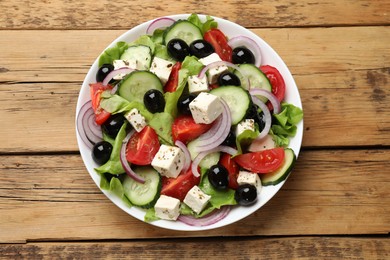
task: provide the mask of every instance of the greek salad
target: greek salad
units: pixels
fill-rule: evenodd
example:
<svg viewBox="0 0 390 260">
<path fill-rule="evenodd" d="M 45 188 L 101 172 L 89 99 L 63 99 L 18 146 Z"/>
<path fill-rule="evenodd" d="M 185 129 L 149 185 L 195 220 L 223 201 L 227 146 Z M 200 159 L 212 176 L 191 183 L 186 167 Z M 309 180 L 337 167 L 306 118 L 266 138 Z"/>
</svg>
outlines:
<svg viewBox="0 0 390 260">
<path fill-rule="evenodd" d="M 285 101 L 286 85 L 281 74 L 272 64 L 263 64 L 262 51 L 253 39 L 244 35 L 231 37 L 223 32 L 214 18 L 206 15 L 204 20 L 196 14 L 191 14 L 185 19 L 160 18 L 151 22 L 144 34 L 132 42 L 119 41 L 99 56 L 95 82 L 89 82 L 90 98 L 81 108 L 77 116 L 77 130 L 81 139 L 88 148 L 96 165 L 94 170 L 100 177 L 100 187 L 115 194 L 129 206 L 145 209 L 144 220 L 149 222 L 161 219 L 173 221 L 180 221 L 192 226 L 206 226 L 217 222 L 226 217 L 232 207 L 250 207 L 258 200 L 263 186 L 276 185 L 287 178 L 296 160 L 296 155 L 289 145 L 290 139 L 295 136 L 298 124 L 303 118 L 302 109 Z"/>
</svg>

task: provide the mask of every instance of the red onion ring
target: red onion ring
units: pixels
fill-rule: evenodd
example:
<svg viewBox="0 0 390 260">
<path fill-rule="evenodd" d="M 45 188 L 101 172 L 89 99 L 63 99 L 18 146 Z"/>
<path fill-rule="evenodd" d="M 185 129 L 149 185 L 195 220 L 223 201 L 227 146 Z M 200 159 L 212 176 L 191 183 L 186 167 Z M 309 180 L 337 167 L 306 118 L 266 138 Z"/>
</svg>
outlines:
<svg viewBox="0 0 390 260">
<path fill-rule="evenodd" d="M 188 149 L 184 143 L 178 140 L 176 140 L 175 143 L 175 145 L 179 147 L 183 152 L 185 156 L 185 161 L 182 172 L 186 172 L 189 168 L 191 163 L 191 157 L 190 153 Z"/>
<path fill-rule="evenodd" d="M 227 146 L 221 146 L 223 145 L 216 147 L 207 151 L 201 152 L 196 156 L 192 163 L 191 168 L 192 172 L 195 177 L 199 177 L 200 175 L 198 171 L 198 166 L 202 159 L 208 155 L 208 154 L 216 152 L 222 152 L 227 153 L 233 156 L 234 155 L 237 153 L 237 150 L 231 147 Z"/>
<path fill-rule="evenodd" d="M 196 147 L 196 151 L 201 152 L 209 150 L 214 148 L 220 145 L 225 140 L 228 135 L 230 131 L 231 123 L 232 120 L 230 110 L 228 106 L 224 100 L 220 99 L 223 107 L 223 111 L 220 117 L 221 117 L 221 122 L 220 126 L 215 133 L 215 134 L 206 139 L 201 139 L 198 146 Z"/>
<path fill-rule="evenodd" d="M 211 137 L 215 135 L 218 130 L 221 126 L 222 122 L 222 115 L 221 115 L 213 122 L 213 126 L 205 133 L 198 137 L 199 142 L 200 141 L 204 141 L 207 140 Z"/>
<path fill-rule="evenodd" d="M 166 17 L 162 17 L 157 19 L 152 22 L 151 23 L 148 27 L 146 31 L 146 34 L 151 35 L 157 29 L 161 28 L 165 28 L 171 26 L 175 21 L 174 19 Z"/>
<path fill-rule="evenodd" d="M 252 39 L 246 36 L 240 35 L 242 36 L 237 36 L 232 38 L 228 41 L 228 45 L 233 49 L 237 47 L 245 46 L 246 47 L 253 52 L 253 53 L 255 57 L 255 66 L 258 67 L 261 65 L 262 58 L 261 51 L 261 50 L 257 43 Z"/>
<path fill-rule="evenodd" d="M 213 68 L 225 65 L 226 66 L 234 69 L 238 71 L 244 78 L 247 82 L 248 90 L 250 87 L 250 82 L 248 77 L 246 77 L 245 73 L 236 65 L 232 63 L 224 61 L 215 61 L 217 62 L 213 62 L 207 65 L 199 72 L 198 76 L 199 78 L 203 78 L 208 70 Z"/>
<path fill-rule="evenodd" d="M 122 144 L 120 154 L 120 159 L 122 166 L 129 177 L 140 183 L 145 183 L 145 180 L 142 178 L 132 170 L 126 158 L 126 150 L 127 144 L 132 135 L 137 131 L 133 130 L 129 132 L 122 142 Z"/>
<path fill-rule="evenodd" d="M 102 136 L 101 129 L 96 123 L 94 120 L 94 112 L 92 106 L 92 102 L 93 101 L 89 100 L 81 107 L 77 116 L 77 131 L 80 137 L 84 143 L 88 148 L 92 150 L 94 144 L 102 140 Z M 94 123 L 90 123 L 91 117 L 92 117 Z"/>
<path fill-rule="evenodd" d="M 201 218 L 197 218 L 187 215 L 179 215 L 178 220 L 182 222 L 191 226 L 206 226 L 214 224 L 218 222 L 227 216 L 230 211 L 230 207 L 229 206 L 226 206 L 222 207 L 218 210 L 214 210 L 214 211 Z"/>
<path fill-rule="evenodd" d="M 108 84 L 116 75 L 121 74 L 128 74 L 135 70 L 134 69 L 126 67 L 122 67 L 122 68 L 117 69 L 110 72 L 104 79 L 102 83 L 104 86 L 108 85 Z"/>
<path fill-rule="evenodd" d="M 275 95 L 269 91 L 262 89 L 253 87 L 250 91 L 249 89 L 249 92 L 252 96 L 259 95 L 266 97 L 271 103 L 273 107 L 273 112 L 276 114 L 280 113 L 281 106 L 279 101 Z"/>
<path fill-rule="evenodd" d="M 271 127 L 272 121 L 271 113 L 265 103 L 264 103 L 259 99 L 255 96 L 252 96 L 252 101 L 263 111 L 265 118 L 265 125 L 263 129 L 260 133 L 256 139 L 261 139 L 265 137 L 269 132 Z"/>
<path fill-rule="evenodd" d="M 87 121 L 88 127 L 87 127 L 91 132 L 99 141 L 103 139 L 103 135 L 101 127 L 97 124 L 95 119 L 95 115 L 92 108 L 87 112 L 91 115 L 89 115 Z M 91 109 L 93 113 L 88 112 L 90 111 Z"/>
</svg>

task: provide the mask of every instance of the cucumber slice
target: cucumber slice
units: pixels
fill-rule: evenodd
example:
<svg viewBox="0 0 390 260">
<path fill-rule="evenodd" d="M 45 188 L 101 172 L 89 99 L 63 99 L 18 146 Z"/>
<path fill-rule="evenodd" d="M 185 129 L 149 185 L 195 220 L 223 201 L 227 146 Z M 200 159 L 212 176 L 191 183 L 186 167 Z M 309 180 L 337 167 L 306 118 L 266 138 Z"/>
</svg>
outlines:
<svg viewBox="0 0 390 260">
<path fill-rule="evenodd" d="M 293 150 L 289 148 L 285 148 L 285 157 L 284 164 L 277 171 L 270 173 L 260 175 L 262 183 L 263 186 L 276 185 L 283 181 L 287 178 L 293 167 L 295 163 L 296 159 L 296 158 L 295 154 Z"/>
<path fill-rule="evenodd" d="M 239 78 L 241 80 L 243 88 L 247 89 L 252 88 L 250 89 L 258 88 L 267 90 L 271 92 L 272 90 L 272 86 L 269 81 L 267 77 L 259 68 L 252 64 L 240 64 L 239 67 L 243 73 L 245 75 L 241 75 L 241 73 L 237 71 L 234 72 Z M 260 97 L 259 95 L 260 101 L 261 99 L 264 103 L 268 101 L 268 99 L 262 96 Z M 250 86 L 247 86 L 247 81 L 243 79 L 244 76 L 248 78 L 249 78 Z"/>
<path fill-rule="evenodd" d="M 152 52 L 150 48 L 150 47 L 143 45 L 133 45 L 135 46 L 131 46 L 121 55 L 120 59 L 128 61 L 130 65 L 131 63 L 138 70 L 149 70 L 152 60 Z"/>
<path fill-rule="evenodd" d="M 192 23 L 188 21 L 184 20 L 179 20 L 169 27 L 164 35 L 164 42 L 166 46 L 168 42 L 173 39 L 180 39 L 184 41 L 189 45 L 194 41 L 199 39 L 203 39 L 203 37 L 202 33 L 198 27 Z"/>
<path fill-rule="evenodd" d="M 151 89 L 156 89 L 162 92 L 163 88 L 162 84 L 160 80 L 154 73 L 147 71 L 133 71 L 127 76 L 119 83 L 118 92 L 120 96 L 130 101 L 135 101 L 143 103 L 143 99 L 146 92 Z"/>
<path fill-rule="evenodd" d="M 230 110 L 232 118 L 232 125 L 236 125 L 244 119 L 249 109 L 251 108 L 252 104 L 251 98 L 247 90 L 243 89 L 242 87 L 236 86 L 221 86 L 210 91 L 210 93 L 223 99 L 227 104 Z"/>
<path fill-rule="evenodd" d="M 207 169 L 214 165 L 218 163 L 220 158 L 220 154 L 219 152 L 215 152 L 209 154 L 200 161 L 199 166 L 202 168 L 207 168 Z M 194 158 L 200 153 L 196 151 L 196 147 L 198 146 L 199 140 L 197 139 L 195 139 L 193 140 L 187 144 L 187 147 L 189 151 L 191 156 L 191 160 L 192 160 L 196 159 Z"/>
<path fill-rule="evenodd" d="M 125 195 L 133 205 L 145 208 L 149 208 L 153 207 L 160 195 L 161 188 L 162 184 L 161 177 L 159 173 L 151 167 L 147 166 L 143 167 L 135 168 L 135 172 L 140 176 L 146 180 L 144 184 L 138 182 L 126 175 L 126 176 L 123 182 L 124 193 Z"/>
</svg>

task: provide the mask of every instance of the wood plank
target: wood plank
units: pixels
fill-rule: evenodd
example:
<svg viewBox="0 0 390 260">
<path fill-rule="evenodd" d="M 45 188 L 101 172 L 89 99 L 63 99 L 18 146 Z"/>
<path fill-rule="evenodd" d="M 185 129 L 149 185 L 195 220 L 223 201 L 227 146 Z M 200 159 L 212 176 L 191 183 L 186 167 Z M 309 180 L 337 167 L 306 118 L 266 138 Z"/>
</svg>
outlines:
<svg viewBox="0 0 390 260">
<path fill-rule="evenodd" d="M 307 0 L 296 2 L 284 0 L 268 1 L 243 2 L 238 0 L 198 2 L 169 0 L 160 2 L 134 0 L 130 6 L 124 1 L 94 1 L 90 0 L 70 3 L 59 0 L 52 1 L 28 1 L 23 3 L 11 1 L 1 1 L 0 6 L 3 14 L 0 18 L 0 29 L 121 29 L 130 28 L 142 22 L 162 16 L 193 12 L 202 13 L 225 18 L 238 23 L 246 27 L 280 27 L 315 26 L 389 24 L 390 20 L 388 13 L 390 6 L 389 1 L 371 0 L 363 0 L 357 1 L 347 0 L 333 1 L 329 0 L 323 1 L 311 1 Z M 219 7 L 223 4 L 223 8 Z"/>
<path fill-rule="evenodd" d="M 294 76 L 301 75 L 311 75 L 344 71 L 351 72 L 380 69 L 388 69 L 390 65 L 390 51 L 388 47 L 390 40 L 390 29 L 384 25 L 376 27 L 346 27 L 312 28 L 262 29 L 252 29 L 252 31 L 270 44 L 284 60 Z M 125 32 L 121 30 L 103 31 L 16 31 L 0 31 L 0 44 L 4 50 L 0 54 L 0 83 L 43 82 L 82 82 L 90 66 L 109 43 Z M 14 48 L 21 42 L 28 42 L 28 48 Z M 339 88 L 349 82 L 348 78 L 341 84 L 336 84 Z M 49 42 L 43 42 L 41 38 L 49 38 Z M 327 79 L 328 86 L 333 82 Z M 351 84 L 356 82 L 352 79 Z"/>
<path fill-rule="evenodd" d="M 7 259 L 24 258 L 38 258 L 49 259 L 56 257 L 71 259 L 109 259 L 113 258 L 150 259 L 201 259 L 205 258 L 212 259 L 379 259 L 388 259 L 390 255 L 390 239 L 386 238 L 326 237 L 294 237 L 272 238 L 261 238 L 251 237 L 238 240 L 231 238 L 221 238 L 216 239 L 176 239 L 155 241 L 151 240 L 114 242 L 82 242 L 60 243 L 56 242 L 17 244 L 6 244 L 0 245 L 0 254 Z"/>
<path fill-rule="evenodd" d="M 386 27 L 355 27 L 353 28 L 281 29 L 254 30 L 254 32 L 269 42 L 280 54 L 290 67 L 301 93 L 305 115 L 305 129 L 303 145 L 306 147 L 370 145 L 390 145 L 389 99 L 390 95 L 390 50 L 387 43 L 390 42 L 390 30 Z M 78 92 L 89 66 L 97 55 L 111 40 L 120 35 L 122 31 L 0 31 L 0 45 L 6 48 L 0 54 L 0 118 L 4 118 L 3 129 L 13 129 L 0 136 L 0 153 L 47 151 L 77 151 L 74 127 L 74 116 Z M 19 42 L 29 42 L 30 49 L 13 48 Z M 42 36 L 54 39 L 46 44 L 41 41 Z M 15 129 L 14 122 L 18 122 L 20 127 Z M 41 116 L 44 109 L 45 117 Z"/>
<path fill-rule="evenodd" d="M 21 242 L 32 240 L 59 240 L 124 239 L 176 237 L 240 236 L 328 235 L 359 234 L 388 234 L 390 230 L 390 207 L 390 181 L 388 177 L 390 165 L 390 154 L 385 150 L 343 150 L 321 151 L 303 151 L 291 176 L 278 194 L 260 210 L 235 224 L 223 228 L 200 232 L 184 232 L 165 230 L 142 222 L 128 215 L 110 202 L 98 189 L 86 171 L 79 155 L 1 156 L 0 165 L 0 231 L 0 243 Z"/>
</svg>

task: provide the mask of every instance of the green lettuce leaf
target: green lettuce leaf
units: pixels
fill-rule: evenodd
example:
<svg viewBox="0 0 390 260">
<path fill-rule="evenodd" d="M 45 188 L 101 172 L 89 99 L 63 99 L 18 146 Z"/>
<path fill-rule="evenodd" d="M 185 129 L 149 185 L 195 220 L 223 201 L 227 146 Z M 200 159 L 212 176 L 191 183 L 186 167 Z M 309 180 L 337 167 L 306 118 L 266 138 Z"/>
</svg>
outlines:
<svg viewBox="0 0 390 260">
<path fill-rule="evenodd" d="M 100 55 L 98 63 L 100 68 L 103 64 L 112 64 L 114 60 L 120 59 L 120 58 L 124 51 L 128 48 L 128 44 L 125 42 L 118 42 L 115 46 L 107 49 Z"/>
<path fill-rule="evenodd" d="M 202 169 L 202 173 L 201 182 L 200 181 L 199 187 L 202 191 L 211 196 L 211 198 L 209 202 L 211 206 L 217 209 L 218 209 L 223 206 L 228 205 L 236 205 L 237 203 L 235 199 L 234 198 L 235 191 L 231 189 L 222 190 L 218 190 L 213 187 L 209 181 L 207 177 L 207 171 L 204 169 Z"/>
<path fill-rule="evenodd" d="M 135 108 L 139 111 L 140 111 L 141 115 L 144 116 L 147 121 L 152 119 L 153 118 L 153 114 L 149 112 L 143 104 L 136 101 L 131 102 L 125 99 L 120 96 L 115 94 L 114 95 L 108 94 L 107 91 L 106 91 L 101 94 L 102 100 L 100 101 L 100 105 L 103 109 L 112 114 L 123 113 L 127 112 Z"/>
<path fill-rule="evenodd" d="M 198 61 L 197 57 L 192 56 L 188 56 L 183 60 L 181 68 L 179 71 L 178 86 L 175 92 L 166 92 L 164 95 L 166 103 L 165 107 L 164 112 L 171 114 L 175 119 L 178 113 L 177 108 L 177 103 L 184 90 L 187 83 L 188 77 L 192 75 L 196 75 L 200 72 L 204 65 Z"/>
<path fill-rule="evenodd" d="M 140 37 L 133 42 L 130 43 L 129 46 L 143 45 L 148 46 L 151 50 L 152 54 L 154 54 L 155 50 L 155 44 L 153 40 L 152 40 L 150 36 L 146 35 L 141 35 Z"/>
<path fill-rule="evenodd" d="M 248 130 L 244 130 L 238 137 L 236 137 L 237 155 L 242 154 L 242 152 L 245 148 L 251 144 L 254 139 L 259 135 L 259 132 L 257 124 L 255 126 L 255 131 Z"/>
<path fill-rule="evenodd" d="M 120 161 L 120 152 L 122 144 L 122 142 L 126 136 L 126 131 L 127 123 L 125 122 L 122 126 L 115 139 L 112 152 L 109 160 L 104 164 L 94 169 L 98 173 L 110 173 L 115 175 L 117 174 L 121 174 L 125 172 Z"/>
<path fill-rule="evenodd" d="M 174 120 L 170 113 L 163 112 L 161 113 L 155 113 L 152 119 L 148 122 L 149 126 L 153 128 L 156 132 L 159 137 L 160 142 L 164 144 L 171 145 L 173 145 L 172 132 L 172 127 L 171 127 Z"/>
<path fill-rule="evenodd" d="M 300 108 L 288 103 L 283 102 L 281 105 L 281 112 L 278 114 L 274 114 L 273 116 L 275 120 L 271 128 L 270 134 L 271 134 L 277 146 L 282 147 L 287 147 L 289 143 L 289 138 L 294 137 L 297 131 L 297 125 L 303 118 L 303 112 Z"/>
<path fill-rule="evenodd" d="M 155 215 L 155 211 L 154 207 L 150 207 L 152 208 L 147 209 L 146 213 L 144 217 L 144 221 L 146 222 L 150 222 L 161 219 Z"/>
<path fill-rule="evenodd" d="M 181 69 L 185 69 L 188 70 L 188 75 L 190 76 L 194 75 L 198 75 L 204 66 L 195 56 L 186 56 L 182 63 Z"/>
<path fill-rule="evenodd" d="M 151 35 L 151 39 L 155 44 L 159 44 L 162 45 L 163 43 L 163 36 L 165 32 L 165 29 L 156 29 L 153 33 L 152 37 Z"/>
<path fill-rule="evenodd" d="M 193 13 L 186 19 L 195 25 L 201 30 L 202 34 L 213 28 L 217 28 L 218 27 L 218 23 L 212 17 L 207 15 L 206 17 L 206 21 L 204 22 L 202 22 L 197 14 Z"/>
</svg>

